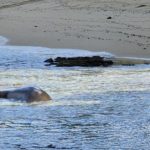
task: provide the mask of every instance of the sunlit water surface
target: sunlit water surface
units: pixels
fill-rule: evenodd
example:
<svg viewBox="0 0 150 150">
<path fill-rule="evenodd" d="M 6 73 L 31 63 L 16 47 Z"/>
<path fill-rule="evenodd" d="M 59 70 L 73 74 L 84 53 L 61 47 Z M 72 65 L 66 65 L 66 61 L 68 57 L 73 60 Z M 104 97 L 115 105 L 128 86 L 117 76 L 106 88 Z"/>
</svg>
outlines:
<svg viewBox="0 0 150 150">
<path fill-rule="evenodd" d="M 118 149 L 135 150 L 148 150 L 150 147 L 150 65 L 129 66 L 120 66 L 104 68 L 99 67 L 89 68 L 76 67 L 70 68 L 57 68 L 53 66 L 44 66 L 44 60 L 50 57 L 69 55 L 83 55 L 87 54 L 87 51 L 60 50 L 44 48 L 7 46 L 4 45 L 0 47 L 0 90 L 17 87 L 31 85 L 40 87 L 49 93 L 53 99 L 53 101 L 47 103 L 33 104 L 29 104 L 7 100 L 1 100 L 0 107 L 0 149 L 9 150 L 23 149 L 27 150 L 48 149 L 61 149 L 84 150 L 95 150 L 105 149 L 120 150 Z M 88 55 L 92 54 L 90 51 Z"/>
</svg>

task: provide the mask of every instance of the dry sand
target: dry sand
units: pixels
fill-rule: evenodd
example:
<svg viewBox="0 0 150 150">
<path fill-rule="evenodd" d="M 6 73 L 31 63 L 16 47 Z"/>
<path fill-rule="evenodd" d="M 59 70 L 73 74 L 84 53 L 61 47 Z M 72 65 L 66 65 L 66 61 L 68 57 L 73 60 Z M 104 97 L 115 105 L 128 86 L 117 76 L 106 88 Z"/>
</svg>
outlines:
<svg viewBox="0 0 150 150">
<path fill-rule="evenodd" d="M 42 46 L 52 48 L 65 48 L 84 49 L 96 51 L 105 51 L 110 52 L 119 56 L 143 57 L 150 58 L 150 0 L 0 0 L 0 34 L 10 39 L 9 44 L 14 45 L 23 45 Z"/>
</svg>

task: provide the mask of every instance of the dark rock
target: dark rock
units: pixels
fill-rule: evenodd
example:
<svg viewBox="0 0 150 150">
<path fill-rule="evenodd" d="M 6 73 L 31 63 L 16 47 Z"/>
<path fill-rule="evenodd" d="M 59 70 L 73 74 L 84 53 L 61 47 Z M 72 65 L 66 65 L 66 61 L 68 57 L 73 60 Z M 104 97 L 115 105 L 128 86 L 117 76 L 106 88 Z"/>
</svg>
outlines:
<svg viewBox="0 0 150 150">
<path fill-rule="evenodd" d="M 112 17 L 110 16 L 108 17 L 106 18 L 108 19 L 112 19 Z"/>
<path fill-rule="evenodd" d="M 71 67 L 75 66 L 88 67 L 98 66 L 102 66 L 106 67 L 111 65 L 114 63 L 110 60 L 107 60 L 103 57 L 97 56 L 94 56 L 90 57 L 73 57 L 69 58 L 65 57 L 58 57 L 54 59 L 51 58 L 44 61 L 50 65 L 56 65 L 58 67 Z"/>
<path fill-rule="evenodd" d="M 45 147 L 47 148 L 55 148 L 57 147 L 51 144 L 50 144 Z"/>
<path fill-rule="evenodd" d="M 43 62 L 50 63 L 54 63 L 53 59 L 51 58 L 48 59 Z"/>
</svg>

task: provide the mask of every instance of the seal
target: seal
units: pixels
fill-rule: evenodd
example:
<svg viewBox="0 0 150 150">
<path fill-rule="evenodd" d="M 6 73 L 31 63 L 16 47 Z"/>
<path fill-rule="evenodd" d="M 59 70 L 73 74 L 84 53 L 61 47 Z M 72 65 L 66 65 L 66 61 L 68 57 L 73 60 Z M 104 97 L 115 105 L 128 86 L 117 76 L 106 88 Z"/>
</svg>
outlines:
<svg viewBox="0 0 150 150">
<path fill-rule="evenodd" d="M 12 90 L 8 90 L 0 91 L 0 98 L 7 99 L 11 99 L 20 101 L 24 101 L 30 103 L 34 102 L 47 101 L 51 100 L 51 98 L 46 92 L 39 88 L 33 87 L 25 87 L 21 88 L 17 88 Z"/>
</svg>

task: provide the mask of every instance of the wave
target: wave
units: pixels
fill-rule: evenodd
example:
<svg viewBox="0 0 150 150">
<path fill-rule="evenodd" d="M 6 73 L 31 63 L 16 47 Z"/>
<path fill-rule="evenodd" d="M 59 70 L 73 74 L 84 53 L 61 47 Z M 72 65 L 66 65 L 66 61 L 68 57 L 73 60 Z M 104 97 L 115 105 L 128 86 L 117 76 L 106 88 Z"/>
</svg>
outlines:
<svg viewBox="0 0 150 150">
<path fill-rule="evenodd" d="M 74 49 L 62 49 L 50 48 L 42 47 L 22 46 L 16 46 L 6 45 L 9 40 L 6 38 L 2 36 L 0 36 L 0 49 L 1 57 L 0 55 L 1 62 L 2 64 L 6 64 L 8 66 L 15 63 L 18 64 L 19 67 L 28 65 L 29 66 L 37 66 L 35 67 L 41 66 L 40 63 L 41 65 L 44 61 L 45 60 L 49 58 L 64 57 L 77 57 L 82 56 L 80 57 L 89 56 L 87 57 L 94 56 L 100 56 L 105 58 L 106 59 L 112 60 L 113 64 L 116 65 L 127 65 L 146 64 L 150 64 L 150 59 L 145 58 L 127 57 L 118 57 L 111 53 L 105 52 L 107 51 L 98 52 L 94 52 L 86 50 Z M 19 63 L 20 61 L 20 65 Z"/>
<path fill-rule="evenodd" d="M 116 57 L 112 59 L 112 60 L 115 66 L 116 65 L 133 65 L 146 64 L 150 64 L 150 59 L 144 58 L 129 57 Z"/>
<path fill-rule="evenodd" d="M 9 40 L 6 38 L 2 36 L 0 36 L 0 47 L 2 45 L 6 45 Z"/>
</svg>

